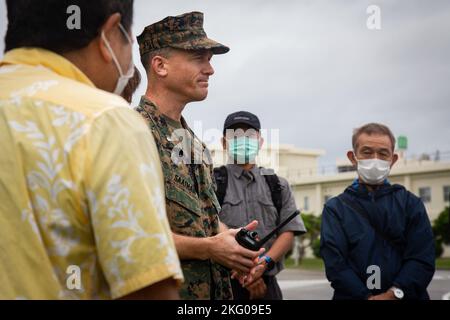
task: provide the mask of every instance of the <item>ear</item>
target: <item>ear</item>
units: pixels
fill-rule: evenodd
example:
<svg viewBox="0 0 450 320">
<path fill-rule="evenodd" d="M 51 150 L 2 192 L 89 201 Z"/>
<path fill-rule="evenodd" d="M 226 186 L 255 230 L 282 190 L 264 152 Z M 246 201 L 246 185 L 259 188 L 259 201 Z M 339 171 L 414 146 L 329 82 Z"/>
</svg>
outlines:
<svg viewBox="0 0 450 320">
<path fill-rule="evenodd" d="M 154 57 L 153 57 L 150 63 L 152 69 L 155 73 L 157 75 L 160 77 L 166 77 L 168 73 L 167 67 L 168 59 L 158 55 Z"/>
<path fill-rule="evenodd" d="M 348 158 L 355 167 L 357 166 L 357 161 L 355 155 L 353 151 L 349 151 L 348 150 L 347 155 Z"/>
<path fill-rule="evenodd" d="M 259 138 L 259 149 L 261 150 L 264 143 L 264 139 L 261 135 Z"/>
<path fill-rule="evenodd" d="M 393 156 L 393 159 L 391 165 L 391 169 L 396 162 L 397 162 L 399 157 L 398 158 L 398 154 L 395 153 Z"/>
<path fill-rule="evenodd" d="M 224 151 L 225 150 L 227 149 L 227 143 L 225 138 L 223 136 L 221 139 L 222 146 Z"/>
<path fill-rule="evenodd" d="M 111 39 L 114 37 L 118 30 L 118 26 L 121 20 L 121 13 L 114 13 L 107 19 L 100 29 L 99 41 L 99 45 L 100 53 L 103 59 L 109 64 L 112 60 L 112 56 L 101 36 L 102 31 L 110 44 L 112 43 Z"/>
</svg>

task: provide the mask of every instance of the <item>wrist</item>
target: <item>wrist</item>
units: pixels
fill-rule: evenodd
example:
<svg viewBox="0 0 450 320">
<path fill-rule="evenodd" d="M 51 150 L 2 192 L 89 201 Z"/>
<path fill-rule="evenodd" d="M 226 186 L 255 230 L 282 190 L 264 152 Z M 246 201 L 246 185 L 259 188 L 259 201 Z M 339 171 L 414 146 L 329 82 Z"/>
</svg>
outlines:
<svg viewBox="0 0 450 320">
<path fill-rule="evenodd" d="M 213 259 L 212 254 L 214 246 L 215 236 L 211 237 L 209 237 L 203 238 L 203 244 L 202 249 L 200 253 L 200 259 L 202 260 Z"/>
<path fill-rule="evenodd" d="M 222 222 L 219 222 L 219 233 L 225 232 L 230 229 Z"/>
<path fill-rule="evenodd" d="M 267 263 L 264 257 L 262 256 L 261 256 L 258 261 L 258 265 L 263 267 L 264 271 L 265 272 L 268 268 Z"/>
<path fill-rule="evenodd" d="M 388 290 L 389 294 L 392 298 L 396 300 L 400 300 L 404 298 L 404 294 L 403 290 L 397 287 L 393 286 Z"/>
<path fill-rule="evenodd" d="M 274 260 L 269 256 L 267 255 L 262 255 L 261 258 L 263 261 L 263 263 L 266 271 L 267 269 L 268 271 L 272 270 L 275 264 Z"/>
</svg>

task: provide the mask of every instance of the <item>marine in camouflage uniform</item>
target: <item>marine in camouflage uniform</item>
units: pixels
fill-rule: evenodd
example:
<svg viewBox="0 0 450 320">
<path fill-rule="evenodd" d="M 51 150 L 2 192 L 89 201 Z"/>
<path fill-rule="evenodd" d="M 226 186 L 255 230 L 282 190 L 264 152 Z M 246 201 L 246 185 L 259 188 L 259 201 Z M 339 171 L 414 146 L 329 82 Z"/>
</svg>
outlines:
<svg viewBox="0 0 450 320">
<path fill-rule="evenodd" d="M 182 117 L 180 122 L 167 117 L 161 113 L 156 105 L 145 96 L 143 96 L 137 110 L 146 120 L 154 136 L 160 155 L 165 180 L 166 206 L 169 221 L 173 232 L 181 235 L 195 237 L 210 237 L 219 234 L 219 222 L 218 215 L 220 208 L 214 189 L 214 184 L 212 176 L 212 162 L 208 149 L 195 135 Z M 228 48 L 208 38 L 203 29 L 203 13 L 194 12 L 175 17 L 169 17 L 145 28 L 142 34 L 138 38 L 141 56 L 151 51 L 167 47 L 189 50 L 209 49 L 216 54 L 228 52 Z M 182 260 L 181 265 L 184 273 L 185 281 L 180 291 L 181 299 L 232 299 L 232 294 L 229 270 L 221 265 L 209 260 Z"/>
</svg>

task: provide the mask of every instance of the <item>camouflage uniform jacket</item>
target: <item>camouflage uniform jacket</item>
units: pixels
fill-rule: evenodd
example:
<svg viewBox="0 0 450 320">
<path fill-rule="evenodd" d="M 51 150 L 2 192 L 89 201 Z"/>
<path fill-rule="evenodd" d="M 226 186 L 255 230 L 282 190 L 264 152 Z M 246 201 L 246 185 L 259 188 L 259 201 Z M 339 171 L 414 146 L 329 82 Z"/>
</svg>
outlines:
<svg viewBox="0 0 450 320">
<path fill-rule="evenodd" d="M 208 149 L 195 135 L 182 117 L 181 123 L 169 118 L 160 113 L 156 105 L 143 96 L 139 105 L 136 110 L 145 118 L 154 136 L 161 160 L 165 183 L 166 206 L 168 218 L 172 231 L 177 234 L 194 237 L 210 237 L 216 235 L 219 231 L 219 220 L 218 215 L 220 208 L 214 189 L 211 158 Z M 181 264 L 185 280 L 180 292 L 181 299 L 232 299 L 232 294 L 229 273 L 228 269 L 210 260 L 182 260 Z"/>
</svg>

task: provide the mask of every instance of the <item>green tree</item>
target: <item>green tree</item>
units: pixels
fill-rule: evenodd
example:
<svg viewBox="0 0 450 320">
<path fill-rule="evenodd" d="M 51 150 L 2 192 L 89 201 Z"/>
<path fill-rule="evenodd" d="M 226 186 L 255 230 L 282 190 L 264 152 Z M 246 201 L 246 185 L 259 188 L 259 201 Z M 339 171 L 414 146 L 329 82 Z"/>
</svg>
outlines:
<svg viewBox="0 0 450 320">
<path fill-rule="evenodd" d="M 446 207 L 433 222 L 433 230 L 435 242 L 436 252 L 436 256 L 439 257 L 443 254 L 443 245 L 445 244 L 450 245 L 450 224 L 449 207 Z"/>
<path fill-rule="evenodd" d="M 312 248 L 314 256 L 318 258 L 321 258 L 320 251 L 320 236 L 316 238 L 312 244 Z"/>
<path fill-rule="evenodd" d="M 301 262 L 305 255 L 307 248 L 311 248 L 314 254 L 318 257 L 317 242 L 319 241 L 320 237 L 321 216 L 317 216 L 311 213 L 302 213 L 301 215 L 307 231 L 308 232 L 300 237 L 300 244 L 299 261 Z"/>
</svg>

